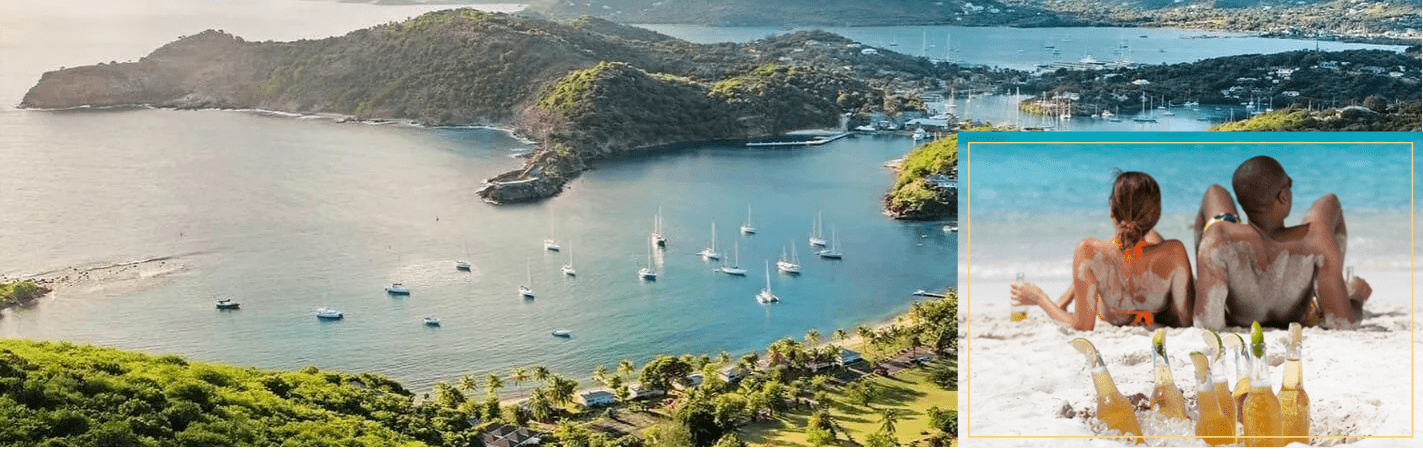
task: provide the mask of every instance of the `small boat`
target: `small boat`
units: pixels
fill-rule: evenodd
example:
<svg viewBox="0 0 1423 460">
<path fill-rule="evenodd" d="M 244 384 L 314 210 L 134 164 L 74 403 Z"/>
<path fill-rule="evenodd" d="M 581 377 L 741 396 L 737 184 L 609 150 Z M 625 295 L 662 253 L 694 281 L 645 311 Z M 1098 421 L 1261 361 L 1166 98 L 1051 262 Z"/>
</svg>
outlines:
<svg viewBox="0 0 1423 460">
<path fill-rule="evenodd" d="M 838 234 L 837 236 L 835 230 L 832 226 L 832 245 L 827 249 L 820 251 L 818 254 L 821 258 L 838 260 L 843 257 L 838 245 Z"/>
<path fill-rule="evenodd" d="M 390 295 L 410 295 L 410 289 L 401 283 L 393 283 L 391 286 L 386 288 L 386 292 Z"/>
<path fill-rule="evenodd" d="M 746 221 L 741 225 L 740 230 L 742 234 L 753 234 L 757 232 L 754 226 L 752 226 L 751 215 L 751 209 L 748 204 L 748 212 Z"/>
<path fill-rule="evenodd" d="M 716 246 L 715 225 L 714 220 L 711 225 L 711 236 L 710 245 L 697 254 L 707 260 L 720 260 L 720 254 L 716 252 Z"/>
<path fill-rule="evenodd" d="M 921 128 L 917 128 L 913 133 L 912 138 L 915 141 L 919 141 L 923 140 L 927 138 L 927 132 Z"/>
<path fill-rule="evenodd" d="M 469 257 L 469 252 L 466 242 L 464 246 L 465 252 L 465 259 L 456 260 L 456 266 L 457 270 L 462 271 L 471 271 L 472 267 L 468 261 Z"/>
<path fill-rule="evenodd" d="M 561 269 L 562 274 L 566 276 L 576 276 L 576 272 L 573 266 L 573 261 L 570 248 L 569 255 L 569 259 L 568 263 L 562 266 Z"/>
<path fill-rule="evenodd" d="M 544 250 L 557 252 L 561 250 L 561 248 L 556 241 L 554 234 L 554 223 L 552 219 L 550 222 L 550 237 L 545 239 L 543 243 Z"/>
<path fill-rule="evenodd" d="M 798 259 L 795 253 L 795 247 L 792 243 L 791 248 L 791 257 L 787 260 L 784 247 L 781 259 L 777 263 L 779 271 L 791 274 L 800 274 L 800 267 Z"/>
<path fill-rule="evenodd" d="M 825 247 L 827 242 L 823 237 L 823 226 L 821 220 L 821 214 L 817 213 L 816 219 L 813 223 L 812 231 L 808 239 L 810 245 L 817 247 Z"/>
<path fill-rule="evenodd" d="M 216 301 L 216 308 L 220 310 L 230 310 L 239 309 L 240 303 L 234 302 L 230 299 L 225 299 Z"/>
<path fill-rule="evenodd" d="M 324 307 L 316 309 L 315 315 L 318 319 L 327 320 L 343 319 L 344 316 L 342 312 Z"/>
<path fill-rule="evenodd" d="M 571 330 L 554 330 L 551 334 L 556 337 L 567 338 L 571 338 Z"/>
<path fill-rule="evenodd" d="M 656 247 L 662 248 L 666 248 L 666 240 L 663 234 L 661 211 L 660 207 L 654 221 L 654 229 L 650 236 L 652 241 Z"/>
<path fill-rule="evenodd" d="M 643 280 L 654 281 L 656 280 L 658 275 L 654 268 L 651 245 L 649 245 L 648 252 L 648 262 L 645 267 L 641 267 L 638 271 L 638 277 Z"/>
<path fill-rule="evenodd" d="M 746 276 L 747 271 L 739 266 L 739 243 L 734 244 L 734 252 L 735 256 L 731 265 L 723 265 L 719 270 L 724 273 L 735 276 Z"/>
<path fill-rule="evenodd" d="M 766 261 L 766 285 L 756 296 L 757 302 L 764 304 L 779 302 L 780 299 L 770 290 L 769 261 Z"/>
<path fill-rule="evenodd" d="M 424 317 L 424 324 L 429 327 L 440 327 L 441 325 L 439 318 L 430 314 L 429 316 Z"/>
<path fill-rule="evenodd" d="M 528 280 L 526 284 L 521 284 L 518 289 L 519 295 L 526 299 L 533 299 L 535 296 L 533 291 L 531 287 L 532 283 L 531 268 L 531 264 L 529 264 L 528 275 Z"/>
</svg>

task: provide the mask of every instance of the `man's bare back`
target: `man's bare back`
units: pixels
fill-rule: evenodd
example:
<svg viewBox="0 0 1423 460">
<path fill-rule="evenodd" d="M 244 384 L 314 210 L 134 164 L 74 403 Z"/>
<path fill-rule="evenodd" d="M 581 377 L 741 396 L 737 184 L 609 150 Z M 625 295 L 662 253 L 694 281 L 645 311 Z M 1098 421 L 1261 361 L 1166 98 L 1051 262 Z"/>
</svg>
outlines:
<svg viewBox="0 0 1423 460">
<path fill-rule="evenodd" d="M 1262 325 L 1285 327 L 1290 321 L 1313 325 L 1322 319 L 1328 328 L 1349 328 L 1362 317 L 1362 305 L 1370 292 L 1366 282 L 1357 278 L 1347 287 L 1343 278 L 1343 264 L 1347 231 L 1339 201 L 1335 195 L 1327 194 L 1314 202 L 1299 225 L 1288 228 L 1282 224 L 1292 204 L 1292 181 L 1276 161 L 1267 157 L 1257 157 L 1246 161 L 1237 171 L 1233 183 L 1250 221 L 1241 223 L 1234 201 L 1224 188 L 1214 184 L 1206 192 L 1195 224 L 1197 247 L 1197 266 L 1195 320 L 1203 327 L 1246 326 L 1258 320 Z"/>
</svg>

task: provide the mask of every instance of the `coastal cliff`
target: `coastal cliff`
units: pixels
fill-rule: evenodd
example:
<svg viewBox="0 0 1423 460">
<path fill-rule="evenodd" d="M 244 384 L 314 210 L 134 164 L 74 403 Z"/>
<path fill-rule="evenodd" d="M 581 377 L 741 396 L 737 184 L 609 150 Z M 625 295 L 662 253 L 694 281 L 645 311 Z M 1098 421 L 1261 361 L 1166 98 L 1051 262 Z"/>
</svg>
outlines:
<svg viewBox="0 0 1423 460">
<path fill-rule="evenodd" d="M 225 32 L 209 30 L 165 45 L 137 62 L 99 64 L 47 72 L 25 96 L 20 107 L 53 109 L 92 106 L 138 105 L 169 108 L 265 109 L 289 112 L 346 114 L 358 120 L 407 118 L 428 126 L 484 124 L 509 127 L 540 145 L 521 168 L 491 178 L 478 195 L 495 203 L 533 200 L 551 196 L 593 161 L 679 143 L 747 139 L 793 130 L 837 125 L 841 113 L 883 109 L 889 86 L 936 77 L 942 69 L 926 61 L 890 52 L 864 53 L 859 43 L 825 32 L 801 32 L 745 43 L 695 44 L 645 30 L 587 17 L 563 23 L 466 9 L 442 11 L 324 39 L 289 42 L 249 42 Z"/>
</svg>

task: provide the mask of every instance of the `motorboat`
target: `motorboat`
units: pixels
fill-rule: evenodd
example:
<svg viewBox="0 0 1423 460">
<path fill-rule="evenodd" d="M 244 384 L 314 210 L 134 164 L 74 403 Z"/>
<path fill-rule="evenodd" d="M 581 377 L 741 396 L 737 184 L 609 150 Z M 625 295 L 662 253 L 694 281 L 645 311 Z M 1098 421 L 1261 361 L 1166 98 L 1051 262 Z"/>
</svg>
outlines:
<svg viewBox="0 0 1423 460">
<path fill-rule="evenodd" d="M 424 325 L 431 327 L 438 327 L 442 325 L 439 318 L 433 315 L 428 316 L 424 317 Z"/>
<path fill-rule="evenodd" d="M 554 330 L 551 334 L 556 337 L 567 338 L 571 338 L 571 330 Z"/>
<path fill-rule="evenodd" d="M 234 302 L 230 299 L 224 299 L 216 301 L 216 308 L 220 310 L 230 310 L 239 309 L 240 303 Z"/>
<path fill-rule="evenodd" d="M 318 319 L 327 320 L 334 320 L 343 319 L 344 317 L 343 313 L 339 311 L 324 307 L 323 307 L 316 310 L 315 314 Z"/>
<path fill-rule="evenodd" d="M 391 286 L 386 288 L 386 292 L 391 295 L 403 295 L 407 296 L 411 294 L 410 289 L 401 283 L 393 283 Z"/>
</svg>

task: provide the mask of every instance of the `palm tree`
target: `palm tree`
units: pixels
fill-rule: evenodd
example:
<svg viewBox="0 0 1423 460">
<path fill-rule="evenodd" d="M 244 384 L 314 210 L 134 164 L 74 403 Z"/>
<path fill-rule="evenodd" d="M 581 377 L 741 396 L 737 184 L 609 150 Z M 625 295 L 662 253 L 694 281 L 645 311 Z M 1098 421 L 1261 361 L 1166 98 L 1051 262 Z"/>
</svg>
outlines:
<svg viewBox="0 0 1423 460">
<path fill-rule="evenodd" d="M 755 369 L 759 358 L 755 352 L 752 352 L 742 355 L 738 363 L 738 366 L 748 371 Z"/>
<path fill-rule="evenodd" d="M 477 390 L 478 383 L 471 375 L 465 375 L 460 378 L 458 386 L 460 389 L 471 393 Z"/>
<path fill-rule="evenodd" d="M 604 365 L 600 363 L 596 366 L 592 376 L 594 380 L 603 383 L 604 385 L 608 385 L 608 378 L 610 374 L 607 369 Z"/>
<path fill-rule="evenodd" d="M 551 372 L 547 367 L 541 365 L 539 366 L 535 366 L 532 371 L 532 378 L 537 381 L 545 382 L 549 380 L 553 374 Z"/>
<path fill-rule="evenodd" d="M 548 379 L 548 385 L 543 388 L 548 388 L 548 398 L 550 402 L 563 406 L 572 403 L 578 386 L 576 381 L 554 374 Z"/>
<path fill-rule="evenodd" d="M 625 378 L 634 374 L 636 370 L 634 364 L 631 360 L 623 359 L 618 364 L 617 372 L 625 377 Z"/>
<path fill-rule="evenodd" d="M 497 397 L 497 391 L 505 385 L 497 374 L 491 373 L 487 377 L 485 383 L 486 393 L 491 397 Z"/>
<path fill-rule="evenodd" d="M 874 333 L 873 329 L 865 325 L 861 325 L 856 327 L 855 331 L 856 335 L 864 344 L 868 344 Z"/>
<path fill-rule="evenodd" d="M 898 409 L 886 408 L 881 414 L 881 431 L 892 436 L 895 434 L 895 425 L 899 419 L 900 415 Z"/>
<path fill-rule="evenodd" d="M 456 388 L 442 381 L 436 384 L 434 388 L 435 398 L 436 402 L 440 405 L 452 409 L 456 408 L 465 401 L 463 394 L 459 392 Z"/>
<path fill-rule="evenodd" d="M 815 329 L 811 329 L 806 332 L 805 341 L 808 347 L 813 347 L 819 343 L 822 337 L 819 331 Z"/>
<path fill-rule="evenodd" d="M 717 363 L 723 366 L 729 363 L 733 359 L 729 352 L 725 351 L 719 352 Z"/>
<path fill-rule="evenodd" d="M 836 329 L 832 334 L 832 339 L 836 341 L 840 341 L 842 342 L 848 338 L 847 332 L 843 329 Z"/>
<path fill-rule="evenodd" d="M 509 375 L 509 379 L 513 382 L 516 388 L 522 383 L 529 379 L 528 372 L 525 368 L 521 368 L 512 369 Z"/>
</svg>

